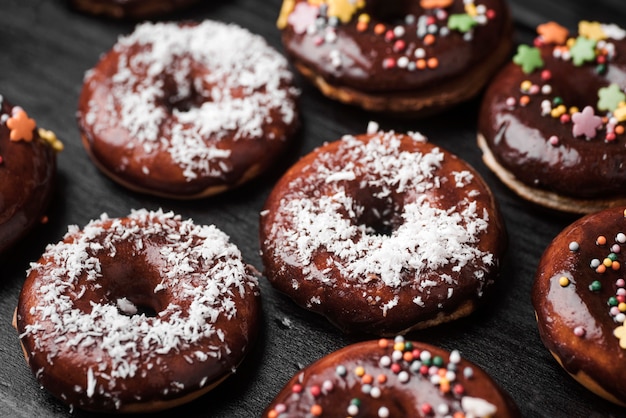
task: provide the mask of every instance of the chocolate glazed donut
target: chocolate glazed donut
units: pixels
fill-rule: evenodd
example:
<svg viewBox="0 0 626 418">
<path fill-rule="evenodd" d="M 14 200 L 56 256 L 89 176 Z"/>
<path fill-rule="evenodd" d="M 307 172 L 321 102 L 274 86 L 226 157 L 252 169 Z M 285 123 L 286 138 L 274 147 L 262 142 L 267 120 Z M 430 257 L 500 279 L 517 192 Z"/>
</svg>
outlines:
<svg viewBox="0 0 626 418">
<path fill-rule="evenodd" d="M 527 200 L 554 209 L 577 213 L 589 213 L 613 206 L 626 204 L 626 137 L 625 133 L 626 105 L 622 104 L 626 99 L 626 32 L 614 25 L 583 21 L 579 25 L 579 35 L 569 34 L 568 30 L 553 22 L 539 26 L 534 46 L 521 45 L 514 59 L 495 78 L 486 92 L 480 113 L 478 140 L 486 163 L 506 185 Z"/>
<path fill-rule="evenodd" d="M 286 294 L 302 307 L 324 315 L 343 331 L 387 335 L 405 333 L 412 329 L 423 328 L 468 315 L 481 303 L 497 277 L 500 259 L 506 246 L 506 233 L 493 196 L 478 174 L 463 160 L 425 141 L 424 137 L 416 133 L 407 135 L 390 132 L 378 132 L 364 135 L 346 137 L 319 147 L 292 166 L 278 182 L 268 198 L 260 218 L 260 238 L 265 274 L 274 287 Z"/>
<path fill-rule="evenodd" d="M 626 286 L 624 279 L 626 240 L 626 212 L 624 207 L 612 208 L 583 217 L 564 229 L 545 250 L 538 267 L 532 292 L 532 300 L 536 313 L 539 331 L 542 341 L 562 367 L 577 381 L 598 395 L 612 402 L 626 406 Z"/>
<path fill-rule="evenodd" d="M 405 340 L 400 336 L 393 340 L 384 339 L 353 344 L 328 355 L 298 372 L 285 386 L 263 413 L 263 418 L 330 417 L 432 417 L 515 418 L 520 416 L 518 409 L 510 397 L 482 369 L 462 357 L 457 350 L 450 352 L 427 344 Z"/>
<path fill-rule="evenodd" d="M 462 0 L 408 0 L 396 1 L 364 0 L 352 2 L 325 1 L 319 6 L 305 0 L 285 0 L 278 23 L 283 32 L 283 43 L 286 51 L 298 70 L 318 87 L 325 95 L 343 102 L 361 106 L 367 110 L 417 114 L 431 113 L 469 99 L 478 93 L 506 58 L 512 45 L 512 25 L 507 6 L 503 0 L 478 0 L 469 2 Z"/>
<path fill-rule="evenodd" d="M 62 145 L 51 132 L 36 128 L 36 124 L 21 107 L 14 106 L 0 96 L 0 253 L 6 250 L 41 220 L 53 193 L 56 170 L 56 151 L 62 150 Z"/>
</svg>

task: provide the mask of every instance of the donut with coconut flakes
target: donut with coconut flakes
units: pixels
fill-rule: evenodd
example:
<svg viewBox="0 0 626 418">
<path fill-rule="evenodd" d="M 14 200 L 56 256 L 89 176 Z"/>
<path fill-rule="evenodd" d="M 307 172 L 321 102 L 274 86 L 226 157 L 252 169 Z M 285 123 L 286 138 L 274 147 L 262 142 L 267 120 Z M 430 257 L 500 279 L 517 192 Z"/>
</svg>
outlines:
<svg viewBox="0 0 626 418">
<path fill-rule="evenodd" d="M 235 371 L 251 347 L 257 328 L 260 298 L 257 280 L 252 269 L 242 261 L 240 252 L 224 233 L 213 226 L 200 226 L 171 213 L 137 210 L 126 217 L 113 219 L 105 216 L 89 223 L 82 229 L 72 225 L 62 241 L 48 247 L 40 259 L 32 265 L 20 295 L 15 317 L 15 323 L 26 359 L 39 384 L 53 395 L 72 407 L 99 412 L 147 412 L 165 409 L 193 400 L 212 389 Z"/>
<path fill-rule="evenodd" d="M 190 199 L 213 195 L 235 187 L 257 176 L 274 162 L 286 147 L 297 126 L 296 99 L 297 91 L 291 84 L 292 78 L 285 59 L 259 36 L 237 26 L 207 20 L 200 23 L 145 23 L 138 25 L 132 34 L 121 37 L 113 48 L 86 75 L 79 100 L 78 119 L 84 146 L 95 164 L 112 179 L 133 190 L 171 198 Z"/>
<path fill-rule="evenodd" d="M 493 196 L 481 178 L 465 161 L 427 142 L 418 134 L 399 134 L 392 132 L 376 132 L 346 137 L 322 146 L 305 156 L 285 173 L 269 196 L 260 217 L 260 239 L 265 274 L 274 287 L 291 297 L 297 304 L 323 315 L 345 332 L 361 332 L 383 335 L 397 334 L 466 316 L 475 309 L 496 278 L 506 239 L 504 227 Z"/>
</svg>

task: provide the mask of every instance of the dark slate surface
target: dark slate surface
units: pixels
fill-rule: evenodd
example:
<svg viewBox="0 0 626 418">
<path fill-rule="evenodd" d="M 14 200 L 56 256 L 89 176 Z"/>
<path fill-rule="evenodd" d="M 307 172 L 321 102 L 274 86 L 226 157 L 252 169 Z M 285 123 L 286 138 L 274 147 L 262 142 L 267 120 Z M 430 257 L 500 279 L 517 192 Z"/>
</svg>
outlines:
<svg viewBox="0 0 626 418">
<path fill-rule="evenodd" d="M 626 411 L 600 399 L 577 384 L 558 365 L 540 342 L 530 301 L 530 291 L 537 261 L 550 240 L 576 217 L 550 212 L 521 201 L 501 184 L 482 164 L 475 140 L 478 99 L 426 120 L 402 120 L 370 114 L 326 100 L 318 92 L 298 79 L 302 89 L 301 110 L 303 127 L 289 156 L 271 172 L 237 190 L 213 198 L 192 202 L 179 202 L 140 195 L 121 188 L 100 174 L 88 159 L 81 145 L 75 119 L 76 104 L 84 72 L 95 64 L 100 54 L 112 47 L 118 35 L 130 32 L 135 24 L 95 18 L 75 13 L 61 0 L 2 0 L 0 7 L 0 93 L 26 109 L 39 125 L 57 132 L 67 149 L 59 156 L 59 175 L 56 195 L 49 212 L 50 222 L 37 228 L 15 248 L 0 257 L 0 416 L 49 417 L 92 416 L 79 411 L 69 412 L 68 408 L 41 390 L 25 364 L 11 320 L 28 264 L 38 258 L 46 244 L 60 240 L 69 224 L 83 225 L 103 212 L 119 217 L 136 208 L 172 210 L 199 223 L 213 223 L 231 236 L 248 262 L 261 269 L 258 240 L 258 214 L 277 177 L 296 159 L 326 141 L 338 139 L 342 134 L 363 132 L 369 120 L 378 120 L 384 129 L 421 131 L 432 141 L 468 160 L 487 179 L 499 202 L 509 231 L 509 247 L 496 297 L 487 306 L 465 320 L 409 335 L 413 338 L 451 349 L 459 348 L 464 356 L 486 369 L 513 397 L 526 417 L 575 417 L 626 416 Z M 263 326 L 256 346 L 239 371 L 211 393 L 190 404 L 155 416 L 190 416 L 257 417 L 285 382 L 301 367 L 340 347 L 365 337 L 342 335 L 322 318 L 302 311 L 276 292 L 262 278 Z M 623 0 L 509 0 L 516 22 L 516 42 L 531 42 L 535 26 L 547 20 L 556 20 L 572 29 L 582 19 L 617 23 L 626 27 L 626 6 Z M 236 23 L 264 36 L 271 45 L 281 48 L 275 23 L 281 0 L 216 0 L 168 17 L 175 20 L 207 18 Z"/>
</svg>

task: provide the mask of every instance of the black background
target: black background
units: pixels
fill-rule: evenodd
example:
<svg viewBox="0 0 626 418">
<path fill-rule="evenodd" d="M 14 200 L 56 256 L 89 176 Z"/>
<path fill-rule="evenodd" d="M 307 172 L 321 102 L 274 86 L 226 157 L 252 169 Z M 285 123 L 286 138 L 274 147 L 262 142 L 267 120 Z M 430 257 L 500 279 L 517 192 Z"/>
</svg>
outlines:
<svg viewBox="0 0 626 418">
<path fill-rule="evenodd" d="M 76 106 L 84 72 L 96 64 L 99 56 L 113 45 L 119 35 L 131 32 L 135 24 L 76 14 L 61 0 L 0 0 L 0 94 L 21 107 L 43 127 L 54 131 L 66 146 L 58 158 L 59 172 L 55 197 L 48 213 L 49 223 L 39 226 L 19 244 L 0 257 L 0 416 L 57 417 L 70 416 L 69 409 L 40 389 L 24 361 L 11 320 L 28 264 L 38 258 L 46 244 L 60 240 L 70 223 L 81 226 L 105 212 L 112 216 L 124 216 L 134 208 L 171 210 L 198 223 L 215 223 L 239 246 L 247 262 L 261 269 L 258 238 L 258 213 L 277 178 L 296 159 L 326 141 L 332 141 L 345 134 L 364 133 L 369 120 L 377 120 L 383 129 L 420 131 L 433 142 L 468 160 L 484 177 L 499 201 L 509 231 L 509 245 L 496 295 L 485 307 L 469 317 L 454 323 L 411 334 L 411 338 L 454 349 L 486 370 L 512 395 L 525 417 L 575 417 L 626 416 L 626 411 L 600 399 L 571 379 L 558 365 L 540 342 L 529 294 L 538 260 L 553 237 L 577 217 L 548 211 L 523 202 L 501 184 L 483 165 L 475 138 L 479 98 L 434 117 L 421 120 L 404 120 L 372 114 L 327 100 L 299 78 L 302 128 L 288 155 L 273 170 L 239 189 L 211 198 L 190 202 L 171 201 L 133 193 L 111 182 L 93 167 L 81 145 L 75 118 Z M 343 346 L 368 337 L 344 336 L 321 317 L 302 311 L 277 292 L 262 277 L 263 320 L 257 345 L 235 375 L 209 394 L 189 404 L 155 416 L 257 417 L 297 369 Z M 551 19 L 575 31 L 579 20 L 597 20 L 626 27 L 626 3 L 622 0 L 509 0 L 516 25 L 515 42 L 531 43 L 537 25 Z M 270 44 L 282 51 L 279 33 L 275 26 L 281 0 L 214 0 L 166 18 L 174 20 L 206 18 L 236 23 L 265 37 Z M 76 410 L 75 417 L 92 416 Z"/>
</svg>

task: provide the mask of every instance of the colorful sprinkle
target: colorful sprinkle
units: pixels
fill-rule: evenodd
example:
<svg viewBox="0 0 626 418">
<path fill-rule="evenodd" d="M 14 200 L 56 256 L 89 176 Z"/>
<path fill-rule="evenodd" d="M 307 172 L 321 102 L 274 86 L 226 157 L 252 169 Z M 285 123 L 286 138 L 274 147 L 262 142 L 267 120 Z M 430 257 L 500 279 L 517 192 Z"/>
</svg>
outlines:
<svg viewBox="0 0 626 418">
<path fill-rule="evenodd" d="M 559 279 L 559 283 L 561 287 L 567 287 L 570 283 L 570 282 L 569 278 L 565 276 L 561 276 Z"/>
<path fill-rule="evenodd" d="M 597 105 L 599 110 L 603 110 L 607 111 L 612 112 L 617 109 L 620 103 L 626 101 L 626 95 L 620 88 L 618 84 L 612 83 L 608 87 L 600 88 L 598 91 L 599 100 Z"/>
<path fill-rule="evenodd" d="M 543 67 L 544 63 L 543 59 L 541 57 L 540 51 L 538 48 L 525 45 L 520 45 L 517 50 L 516 54 L 513 58 L 513 62 L 518 65 L 521 66 L 522 70 L 525 74 L 529 74 L 539 68 Z"/>
<path fill-rule="evenodd" d="M 596 56 L 595 51 L 596 41 L 579 35 L 574 44 L 570 49 L 570 53 L 572 58 L 572 61 L 575 66 L 580 66 L 587 62 L 593 62 Z"/>
<path fill-rule="evenodd" d="M 564 27 L 555 22 L 548 22 L 537 27 L 537 32 L 545 43 L 562 44 L 566 41 L 569 34 L 569 31 Z"/>
<path fill-rule="evenodd" d="M 582 112 L 578 112 L 572 115 L 573 127 L 572 132 L 575 137 L 582 136 L 584 135 L 587 139 L 592 139 L 597 135 L 597 130 L 602 124 L 602 118 L 595 115 L 593 107 L 587 105 Z"/>
<path fill-rule="evenodd" d="M 22 109 L 18 107 L 13 107 L 12 116 L 7 120 L 6 124 L 10 131 L 10 140 L 15 142 L 16 141 L 24 140 L 26 142 L 30 142 L 33 138 L 33 134 L 36 124 L 34 120 L 28 117 L 27 113 Z"/>
</svg>

